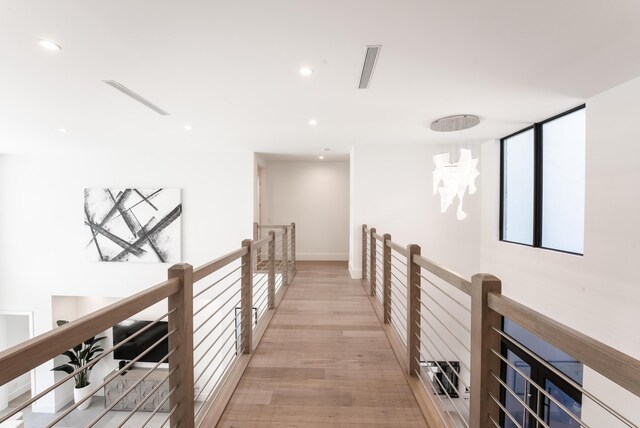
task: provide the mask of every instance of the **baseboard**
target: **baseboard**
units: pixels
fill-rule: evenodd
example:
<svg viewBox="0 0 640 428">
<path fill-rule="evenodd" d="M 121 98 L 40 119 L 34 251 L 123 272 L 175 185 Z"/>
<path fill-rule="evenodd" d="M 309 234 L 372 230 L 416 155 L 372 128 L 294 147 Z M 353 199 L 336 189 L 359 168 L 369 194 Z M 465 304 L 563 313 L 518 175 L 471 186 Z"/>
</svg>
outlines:
<svg viewBox="0 0 640 428">
<path fill-rule="evenodd" d="M 72 388 L 71 393 L 72 394 L 67 394 L 59 399 L 58 396 L 60 394 L 56 394 L 56 396 L 55 411 L 52 413 L 58 412 L 64 408 L 67 405 L 75 401 L 74 400 L 73 390 Z"/>
<path fill-rule="evenodd" d="M 28 381 L 28 382 L 25 383 L 15 388 L 12 392 L 8 393 L 8 402 L 12 401 L 27 392 L 31 390 L 31 386 L 30 377 Z"/>
<path fill-rule="evenodd" d="M 362 277 L 362 269 L 359 268 L 355 269 L 350 268 L 349 271 L 352 279 L 361 279 Z"/>
<path fill-rule="evenodd" d="M 348 253 L 296 253 L 296 260 L 305 261 L 348 261 L 349 259 Z"/>
</svg>

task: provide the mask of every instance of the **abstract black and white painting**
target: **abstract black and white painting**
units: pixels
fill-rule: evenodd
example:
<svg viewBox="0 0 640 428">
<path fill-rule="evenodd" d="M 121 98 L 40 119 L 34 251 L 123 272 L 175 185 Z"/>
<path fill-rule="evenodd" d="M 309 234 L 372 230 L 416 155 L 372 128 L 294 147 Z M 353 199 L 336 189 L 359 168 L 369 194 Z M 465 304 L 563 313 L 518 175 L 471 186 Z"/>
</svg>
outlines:
<svg viewBox="0 0 640 428">
<path fill-rule="evenodd" d="M 84 190 L 84 221 L 86 232 L 86 254 L 91 261 L 117 262 L 150 262 L 173 263 L 181 261 L 181 189 L 145 189 L 89 188 Z"/>
</svg>

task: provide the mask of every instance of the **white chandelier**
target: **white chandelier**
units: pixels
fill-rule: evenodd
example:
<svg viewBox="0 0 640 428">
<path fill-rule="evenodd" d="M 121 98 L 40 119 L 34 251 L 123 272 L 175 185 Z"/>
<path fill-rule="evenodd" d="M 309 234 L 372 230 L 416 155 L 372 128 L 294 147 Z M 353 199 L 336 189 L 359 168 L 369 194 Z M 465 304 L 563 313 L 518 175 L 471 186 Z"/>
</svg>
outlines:
<svg viewBox="0 0 640 428">
<path fill-rule="evenodd" d="M 479 172 L 477 168 L 478 159 L 472 159 L 472 154 L 470 150 L 465 149 L 461 149 L 461 155 L 459 161 L 454 163 L 450 162 L 450 153 L 444 153 L 432 156 L 436 167 L 433 172 L 433 195 L 440 194 L 441 202 L 441 213 L 445 213 L 457 195 L 458 199 L 458 204 L 456 215 L 458 220 L 462 220 L 467 217 L 462 208 L 464 195 L 467 190 L 470 195 L 476 193 L 475 179 L 479 176 Z"/>
</svg>

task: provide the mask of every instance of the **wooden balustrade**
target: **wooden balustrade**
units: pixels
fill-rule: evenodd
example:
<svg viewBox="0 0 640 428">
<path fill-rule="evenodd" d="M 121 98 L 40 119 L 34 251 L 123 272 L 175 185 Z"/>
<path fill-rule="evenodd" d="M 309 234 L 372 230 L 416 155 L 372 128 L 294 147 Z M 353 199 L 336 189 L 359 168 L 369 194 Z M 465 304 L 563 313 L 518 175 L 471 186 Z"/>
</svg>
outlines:
<svg viewBox="0 0 640 428">
<path fill-rule="evenodd" d="M 398 359 L 407 370 L 408 382 L 430 426 L 443 427 L 458 426 L 451 420 L 447 419 L 446 412 L 427 385 L 431 384 L 420 365 L 419 348 L 429 346 L 430 342 L 421 345 L 420 339 L 430 332 L 420 329 L 424 315 L 421 307 L 436 297 L 428 295 L 421 285 L 421 270 L 432 275 L 470 298 L 470 323 L 467 327 L 470 333 L 470 401 L 468 419 L 469 428 L 481 428 L 497 426 L 499 420 L 506 417 L 498 399 L 505 385 L 496 380 L 504 362 L 499 358 L 501 345 L 507 336 L 501 329 L 504 316 L 634 394 L 640 397 L 640 361 L 587 336 L 502 295 L 500 279 L 488 274 L 477 274 L 470 280 L 422 256 L 419 247 L 414 245 L 404 247 L 392 241 L 389 234 L 379 235 L 375 229 L 362 225 L 362 283 L 382 323 Z M 399 331 L 390 325 L 392 300 L 398 298 L 397 294 L 391 292 L 392 252 L 397 254 L 394 258 L 400 261 L 406 260 L 406 285 L 407 295 L 406 332 Z M 383 242 L 383 298 L 381 306 L 375 297 L 377 261 L 376 241 Z M 578 385 L 581 392 L 615 418 L 630 427 L 637 427 L 634 423 Z M 432 283 L 445 295 L 455 301 L 450 291 L 444 290 Z M 402 336 L 406 336 L 406 347 L 402 346 Z M 421 382 L 410 378 L 417 377 Z"/>
<path fill-rule="evenodd" d="M 384 323 L 388 325 L 391 321 L 391 262 L 392 264 L 391 255 L 391 248 L 387 245 L 391 240 L 391 235 L 387 234 L 384 234 L 383 257 L 383 268 L 384 272 L 383 277 L 383 301 Z"/>
<path fill-rule="evenodd" d="M 251 353 L 252 347 L 253 301 L 253 265 L 252 240 L 244 240 L 241 245 L 248 250 L 241 260 L 241 305 L 241 322 L 240 320 L 241 329 L 240 336 L 239 353 L 247 354 Z"/>
<path fill-rule="evenodd" d="M 491 275 L 477 274 L 472 278 L 471 293 L 471 383 L 470 406 L 470 428 L 481 428 L 490 426 L 489 416 L 498 417 L 498 406 L 491 400 L 490 396 L 499 397 L 500 385 L 492 380 L 490 372 L 500 373 L 500 361 L 490 350 L 495 349 L 500 349 L 500 337 L 494 333 L 493 328 L 501 328 L 502 320 L 500 314 L 489 308 L 488 303 L 488 293 L 501 293 L 501 281 Z"/>
<path fill-rule="evenodd" d="M 193 345 L 193 286 L 194 280 L 193 267 L 188 264 L 179 264 L 171 267 L 168 272 L 169 279 L 179 279 L 180 287 L 177 293 L 171 295 L 168 299 L 168 310 L 176 309 L 168 316 L 168 327 L 169 331 L 176 329 L 178 333 L 169 336 L 168 349 L 177 349 L 169 358 L 169 371 L 173 373 L 169 378 L 169 384 L 170 390 L 176 389 L 175 394 L 170 395 L 170 407 L 178 410 L 171 415 L 171 426 L 180 426 L 194 428 L 194 374 Z"/>
<path fill-rule="evenodd" d="M 370 285 L 370 289 L 369 291 L 371 296 L 375 296 L 376 280 L 376 253 L 377 255 L 376 246 L 376 240 L 374 236 L 376 235 L 376 229 L 372 227 L 369 231 L 370 241 L 369 239 L 370 251 L 370 258 L 371 256 L 370 265 L 369 279 Z"/>
<path fill-rule="evenodd" d="M 407 247 L 407 333 L 407 361 L 408 374 L 415 377 L 420 371 L 419 351 L 421 339 L 420 336 L 421 312 L 420 299 L 421 295 L 420 278 L 420 266 L 415 262 L 414 257 L 420 255 L 421 249 L 418 245 L 412 244 Z"/>
<path fill-rule="evenodd" d="M 288 284 L 295 271 L 295 223 L 288 226 L 281 226 L 283 233 L 269 232 L 267 237 L 259 239 L 260 225 L 254 225 L 253 232 L 254 240 L 244 240 L 240 248 L 195 269 L 190 264 L 178 264 L 169 268 L 167 280 L 154 286 L 4 351 L 0 352 L 0 386 L 52 359 L 80 343 L 105 331 L 163 300 L 167 301 L 168 312 L 164 315 L 168 320 L 168 380 L 170 393 L 168 397 L 170 426 L 190 427 L 215 425 L 240 377 L 247 365 L 251 354 L 269 323 L 285 289 L 276 294 L 276 241 L 280 240 L 282 247 L 282 272 L 283 284 Z M 196 417 L 194 407 L 194 284 L 234 262 L 240 262 L 242 326 L 238 362 L 223 374 L 219 390 L 213 397 L 214 401 L 202 404 L 207 411 Z M 256 250 L 266 246 L 268 250 L 267 269 L 268 283 L 267 295 L 268 306 L 267 313 L 254 331 L 253 321 L 253 257 L 257 255 Z M 40 392 L 24 404 L 25 407 L 55 390 L 64 381 L 60 381 Z M 201 291 L 198 296 L 217 284 L 219 280 L 205 290 Z M 119 346 L 114 346 L 107 351 L 111 352 Z M 70 409 L 58 419 L 64 418 Z M 10 417 L 11 412 L 0 419 Z M 228 277 L 233 270 L 222 278 Z"/>
</svg>

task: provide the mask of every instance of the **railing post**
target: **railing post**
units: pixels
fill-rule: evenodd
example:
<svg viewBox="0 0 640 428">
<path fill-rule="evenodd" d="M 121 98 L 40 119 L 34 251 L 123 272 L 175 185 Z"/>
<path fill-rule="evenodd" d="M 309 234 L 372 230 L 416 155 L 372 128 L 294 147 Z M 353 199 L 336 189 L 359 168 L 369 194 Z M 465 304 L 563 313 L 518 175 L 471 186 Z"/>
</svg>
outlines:
<svg viewBox="0 0 640 428">
<path fill-rule="evenodd" d="M 291 238 L 290 236 L 291 244 L 291 250 L 292 268 L 292 272 L 295 272 L 296 268 L 296 232 L 295 223 L 291 223 Z"/>
<path fill-rule="evenodd" d="M 412 243 L 412 245 L 407 246 L 407 342 L 407 355 L 408 361 L 407 366 L 409 375 L 416 376 L 420 370 L 419 357 L 420 359 L 420 320 L 420 300 L 421 296 L 420 266 L 414 262 L 414 255 L 421 255 L 421 247 Z"/>
<path fill-rule="evenodd" d="M 177 349 L 169 358 L 169 370 L 176 369 L 169 379 L 170 390 L 176 388 L 175 392 L 170 397 L 170 408 L 177 406 L 175 411 L 171 416 L 170 425 L 192 428 L 194 427 L 194 373 L 193 350 L 193 266 L 185 263 L 174 265 L 168 269 L 168 279 L 176 278 L 180 279 L 180 290 L 168 298 L 168 310 L 176 309 L 168 317 L 168 330 L 178 329 L 168 337 L 168 349 Z"/>
<path fill-rule="evenodd" d="M 370 292 L 371 296 L 375 296 L 376 278 L 376 241 L 374 237 L 376 230 L 375 228 L 371 228 L 370 231 L 370 275 L 369 273 Z"/>
<path fill-rule="evenodd" d="M 391 317 L 391 248 L 387 245 L 391 238 L 391 234 L 383 234 L 383 249 L 383 293 L 384 323 L 390 323 Z"/>
<path fill-rule="evenodd" d="M 493 416 L 494 420 L 498 420 L 499 406 L 490 398 L 490 394 L 499 400 L 500 384 L 492 379 L 491 372 L 500 375 L 500 360 L 491 352 L 492 348 L 500 353 L 500 336 L 492 328 L 501 329 L 501 316 L 488 307 L 488 293 L 501 293 L 501 281 L 492 275 L 484 274 L 477 274 L 472 277 L 471 296 L 471 362 L 470 405 L 470 428 L 483 428 L 493 425 L 488 416 Z"/>
<path fill-rule="evenodd" d="M 366 279 L 367 277 L 366 267 L 367 265 L 366 257 L 367 253 L 367 242 L 366 231 L 367 225 L 363 223 L 362 228 L 362 261 L 361 263 L 362 279 Z"/>
<path fill-rule="evenodd" d="M 246 247 L 247 253 L 241 257 L 241 270 L 242 274 L 241 279 L 241 340 L 239 348 L 239 353 L 250 354 L 252 349 L 253 299 L 253 277 L 252 254 L 252 240 L 242 240 L 242 247 Z"/>
<path fill-rule="evenodd" d="M 287 228 L 285 227 L 283 228 L 282 243 L 282 258 L 283 256 L 282 265 L 283 285 L 288 285 L 288 237 Z"/>
<path fill-rule="evenodd" d="M 269 309 L 275 309 L 275 238 L 275 234 L 274 230 L 269 232 L 268 255 L 268 305 Z"/>
<path fill-rule="evenodd" d="M 260 223 L 254 222 L 253 225 L 253 238 L 252 238 L 254 242 L 260 239 L 259 224 Z M 256 261 L 258 264 L 260 260 L 263 260 L 262 253 L 261 249 L 259 247 L 257 250 Z"/>
</svg>

